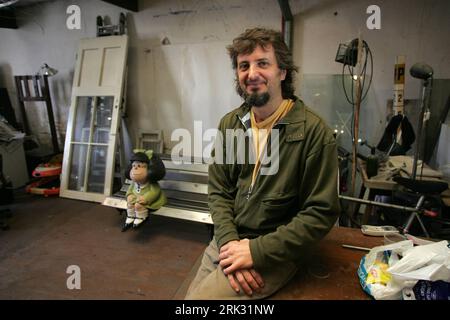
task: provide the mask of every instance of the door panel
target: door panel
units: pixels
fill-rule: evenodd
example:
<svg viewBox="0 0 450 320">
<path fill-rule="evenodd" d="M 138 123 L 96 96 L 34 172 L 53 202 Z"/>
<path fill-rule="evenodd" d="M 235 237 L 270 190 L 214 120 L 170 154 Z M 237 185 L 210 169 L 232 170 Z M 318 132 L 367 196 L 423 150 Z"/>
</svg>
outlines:
<svg viewBox="0 0 450 320">
<path fill-rule="evenodd" d="M 82 61 L 81 65 L 81 69 L 79 74 L 79 78 L 77 82 L 77 86 L 81 87 L 82 86 L 98 86 L 99 70 L 98 65 L 101 61 L 100 50 L 96 49 L 87 49 L 82 51 L 81 56 Z"/>
<path fill-rule="evenodd" d="M 65 145 L 60 196 L 65 197 L 93 201 L 102 202 L 106 196 L 111 196 L 115 165 L 116 139 L 119 123 L 122 97 L 125 80 L 125 67 L 127 54 L 128 36 L 111 36 L 99 38 L 81 40 L 78 52 L 72 91 L 72 101 L 69 114 Z"/>
<path fill-rule="evenodd" d="M 99 82 L 100 86 L 112 86 L 120 79 L 121 75 L 119 71 L 115 66 L 119 62 L 121 57 L 121 53 L 120 48 L 116 47 L 117 48 L 105 48 L 102 72 L 100 76 L 100 80 Z"/>
</svg>

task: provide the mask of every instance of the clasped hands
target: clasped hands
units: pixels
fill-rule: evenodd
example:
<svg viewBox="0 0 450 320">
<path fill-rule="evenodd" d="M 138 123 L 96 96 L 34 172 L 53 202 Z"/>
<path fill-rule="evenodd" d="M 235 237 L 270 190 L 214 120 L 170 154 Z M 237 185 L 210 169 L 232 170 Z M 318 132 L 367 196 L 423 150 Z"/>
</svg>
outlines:
<svg viewBox="0 0 450 320">
<path fill-rule="evenodd" d="M 142 196 L 136 196 L 132 194 L 130 194 L 127 198 L 127 202 L 132 204 L 136 204 L 137 203 L 143 205 L 147 204 L 146 203 L 145 198 Z"/>
<path fill-rule="evenodd" d="M 253 291 L 260 292 L 264 284 L 262 277 L 253 267 L 253 260 L 251 255 L 249 239 L 244 239 L 240 240 L 234 240 L 227 243 L 220 248 L 219 255 L 219 263 L 231 286 L 237 293 L 240 293 L 240 286 L 246 295 L 250 296 L 253 294 Z"/>
</svg>

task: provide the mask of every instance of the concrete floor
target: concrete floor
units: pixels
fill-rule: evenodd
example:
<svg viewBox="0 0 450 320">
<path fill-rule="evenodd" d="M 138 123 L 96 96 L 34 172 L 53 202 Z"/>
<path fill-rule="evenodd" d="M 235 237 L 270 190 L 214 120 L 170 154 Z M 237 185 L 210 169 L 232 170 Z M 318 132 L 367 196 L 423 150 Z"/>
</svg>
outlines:
<svg viewBox="0 0 450 320">
<path fill-rule="evenodd" d="M 14 203 L 10 205 L 13 215 L 9 220 L 10 230 L 0 232 L 0 299 L 182 299 L 192 274 L 191 270 L 207 245 L 209 237 L 206 225 L 187 221 L 156 216 L 150 216 L 150 220 L 138 230 L 129 230 L 122 233 L 121 228 L 124 219 L 117 210 L 94 203 L 55 197 L 46 198 L 34 195 L 18 194 Z M 68 290 L 66 283 L 71 274 L 66 273 L 67 268 L 72 265 L 79 266 L 81 273 L 81 289 Z"/>
</svg>

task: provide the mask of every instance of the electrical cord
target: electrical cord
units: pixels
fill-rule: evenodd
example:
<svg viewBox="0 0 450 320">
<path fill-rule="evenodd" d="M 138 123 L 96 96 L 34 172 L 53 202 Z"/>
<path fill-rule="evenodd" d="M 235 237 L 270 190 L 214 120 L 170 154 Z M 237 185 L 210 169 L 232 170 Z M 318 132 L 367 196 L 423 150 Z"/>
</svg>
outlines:
<svg viewBox="0 0 450 320">
<path fill-rule="evenodd" d="M 361 102 L 365 99 L 372 83 L 373 75 L 373 57 L 372 52 L 369 46 L 365 40 L 361 40 L 363 41 L 362 51 L 363 50 L 364 61 L 363 66 L 359 75 L 356 75 L 363 78 L 361 89 Z M 342 73 L 341 80 L 344 92 L 347 102 L 353 106 L 355 105 L 355 100 L 354 98 L 355 94 L 354 77 L 356 73 L 353 66 L 347 63 L 343 63 Z M 346 71 L 345 69 L 346 65 L 351 79 L 351 85 L 350 92 L 348 92 L 345 83 L 345 79 Z M 351 136 L 352 142 L 354 139 L 354 108 L 352 108 L 351 126 L 352 128 L 351 132 Z M 367 68 L 370 60 L 370 74 L 369 81 L 366 87 L 366 80 Z M 357 46 L 357 38 L 351 42 L 351 46 Z"/>
<path fill-rule="evenodd" d="M 361 89 L 362 90 L 361 101 L 363 101 L 367 95 L 372 82 L 373 76 L 373 57 L 372 52 L 370 48 L 365 40 L 363 40 L 363 50 L 364 60 L 363 67 L 360 74 L 358 76 L 363 78 L 363 83 Z M 354 87 L 353 80 L 356 73 L 354 70 L 354 67 L 349 64 L 345 63 L 344 62 L 342 72 L 342 84 L 347 101 L 352 105 L 356 104 L 355 103 L 354 98 Z M 347 93 L 347 88 L 346 88 L 344 79 L 345 77 L 345 68 L 347 65 L 349 75 L 351 76 L 351 91 Z M 366 82 L 367 66 L 370 58 L 370 73 L 369 82 L 366 88 L 365 87 Z M 352 45 L 356 45 L 354 43 L 356 41 L 352 41 Z"/>
</svg>

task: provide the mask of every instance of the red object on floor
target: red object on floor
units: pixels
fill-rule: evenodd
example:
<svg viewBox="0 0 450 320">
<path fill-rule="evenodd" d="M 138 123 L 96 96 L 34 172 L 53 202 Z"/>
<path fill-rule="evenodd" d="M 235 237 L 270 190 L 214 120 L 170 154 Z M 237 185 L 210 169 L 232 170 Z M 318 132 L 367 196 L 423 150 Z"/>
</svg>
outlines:
<svg viewBox="0 0 450 320">
<path fill-rule="evenodd" d="M 47 197 L 51 195 L 59 195 L 60 189 L 60 184 L 59 177 L 62 171 L 62 154 L 58 154 L 51 159 L 48 163 L 39 164 L 36 168 L 32 173 L 32 176 L 40 179 L 27 185 L 25 189 L 27 193 L 43 195 Z"/>
</svg>

